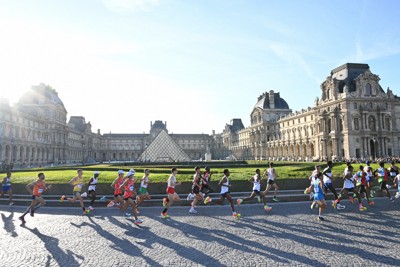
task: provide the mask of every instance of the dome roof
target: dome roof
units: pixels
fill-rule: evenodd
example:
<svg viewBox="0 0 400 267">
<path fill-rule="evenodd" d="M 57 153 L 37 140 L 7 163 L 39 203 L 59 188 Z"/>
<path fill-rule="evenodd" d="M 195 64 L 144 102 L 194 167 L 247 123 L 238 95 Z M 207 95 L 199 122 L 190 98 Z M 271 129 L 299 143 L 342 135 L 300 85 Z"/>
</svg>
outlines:
<svg viewBox="0 0 400 267">
<path fill-rule="evenodd" d="M 275 93 L 271 90 L 270 92 L 266 92 L 260 96 L 259 95 L 258 101 L 255 106 L 255 108 L 268 109 L 289 109 L 289 105 L 287 103 L 284 99 L 280 97 L 280 93 Z"/>
<path fill-rule="evenodd" d="M 32 90 L 29 91 L 23 95 L 20 99 L 18 103 L 24 105 L 59 105 L 63 107 L 65 109 L 64 105 L 55 89 L 51 88 L 51 87 L 44 84 L 41 84 L 37 86 L 32 86 Z"/>
</svg>

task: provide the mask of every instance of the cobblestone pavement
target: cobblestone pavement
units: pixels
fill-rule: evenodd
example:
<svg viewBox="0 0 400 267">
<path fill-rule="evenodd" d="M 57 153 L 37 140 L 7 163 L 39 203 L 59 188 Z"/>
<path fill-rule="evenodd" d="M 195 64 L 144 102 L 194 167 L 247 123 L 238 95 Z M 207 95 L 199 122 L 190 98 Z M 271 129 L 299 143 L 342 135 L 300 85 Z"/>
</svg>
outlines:
<svg viewBox="0 0 400 267">
<path fill-rule="evenodd" d="M 386 198 L 376 200 L 376 206 L 370 207 L 364 212 L 359 212 L 354 205 L 344 202 L 347 206 L 345 210 L 327 209 L 325 222 L 318 222 L 316 218 L 317 210 L 310 210 L 310 203 L 306 202 L 272 204 L 273 210 L 267 214 L 262 210 L 262 205 L 243 205 L 237 208 L 242 215 L 240 219 L 231 218 L 229 206 L 199 207 L 196 215 L 188 214 L 188 207 L 173 207 L 170 211 L 171 219 L 161 219 L 159 215 L 161 209 L 157 207 L 142 208 L 140 216 L 145 222 L 139 226 L 134 225 L 132 221 L 122 218 L 118 210 L 102 208 L 93 212 L 88 216 L 80 215 L 80 208 L 40 208 L 34 218 L 26 216 L 27 224 L 21 227 L 18 218 L 24 208 L 0 206 L 0 212 L 2 220 L 0 250 L 0 262 L 2 266 L 245 266 L 384 266 L 400 264 L 400 254 L 398 248 L 400 240 L 400 202 L 392 203 Z"/>
</svg>

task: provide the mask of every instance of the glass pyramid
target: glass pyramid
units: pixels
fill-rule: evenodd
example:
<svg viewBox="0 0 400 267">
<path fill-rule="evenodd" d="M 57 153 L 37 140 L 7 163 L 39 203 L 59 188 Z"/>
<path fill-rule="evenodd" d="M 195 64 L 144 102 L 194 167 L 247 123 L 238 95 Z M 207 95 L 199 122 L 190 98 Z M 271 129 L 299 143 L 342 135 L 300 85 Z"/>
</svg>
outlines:
<svg viewBox="0 0 400 267">
<path fill-rule="evenodd" d="M 140 161 L 163 162 L 169 162 L 186 161 L 190 160 L 189 157 L 183 150 L 168 134 L 165 130 L 162 130 L 157 136 L 150 144 L 147 148 L 140 156 L 138 160 Z"/>
</svg>

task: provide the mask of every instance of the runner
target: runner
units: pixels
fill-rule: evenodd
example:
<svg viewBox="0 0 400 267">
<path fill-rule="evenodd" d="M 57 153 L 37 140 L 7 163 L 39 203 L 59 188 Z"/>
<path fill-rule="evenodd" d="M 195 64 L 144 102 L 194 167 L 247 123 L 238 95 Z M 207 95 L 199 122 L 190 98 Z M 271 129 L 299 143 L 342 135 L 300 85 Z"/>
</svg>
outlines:
<svg viewBox="0 0 400 267">
<path fill-rule="evenodd" d="M 224 175 L 220 181 L 219 184 L 221 187 L 221 193 L 220 191 L 221 196 L 219 200 L 213 200 L 209 197 L 207 197 L 204 201 L 205 205 L 211 202 L 219 205 L 223 205 L 226 198 L 228 200 L 231 206 L 232 214 L 232 216 L 236 218 L 240 218 L 241 214 L 240 213 L 236 213 L 233 200 L 230 194 L 229 187 L 231 186 L 229 183 L 229 179 L 230 173 L 228 169 L 225 169 L 223 173 L 224 173 Z"/>
<path fill-rule="evenodd" d="M 395 165 L 395 161 L 391 161 L 391 165 L 389 169 L 389 173 L 391 178 L 392 183 L 393 182 L 395 178 L 399 173 L 398 167 Z"/>
<path fill-rule="evenodd" d="M 205 197 L 210 193 L 214 192 L 214 190 L 210 187 L 210 183 L 212 174 L 209 166 L 206 166 L 205 169 L 205 174 L 204 172 L 203 177 L 202 194 L 203 192 Z"/>
<path fill-rule="evenodd" d="M 112 207 L 117 204 L 118 204 L 119 208 L 121 209 L 123 203 L 121 186 L 124 182 L 124 171 L 122 170 L 118 170 L 118 176 L 113 182 L 111 185 L 111 186 L 114 190 L 114 200 L 109 202 L 110 203 L 106 206 L 108 207 Z"/>
<path fill-rule="evenodd" d="M 360 199 L 362 194 L 367 200 L 368 204 L 368 205 L 372 205 L 376 204 L 374 202 L 370 200 L 370 196 L 368 191 L 367 190 L 367 174 L 364 170 L 364 166 L 360 165 L 359 167 L 359 171 L 356 174 L 356 185 L 360 195 Z"/>
<path fill-rule="evenodd" d="M 384 167 L 384 163 L 382 160 L 379 164 L 380 167 L 376 170 L 375 170 L 374 174 L 378 177 L 378 181 L 380 184 L 380 190 L 385 190 L 390 201 L 394 201 L 394 198 L 392 197 L 391 196 L 388 188 L 387 185 L 389 175 L 387 170 Z"/>
<path fill-rule="evenodd" d="M 197 213 L 197 211 L 195 210 L 197 202 L 203 200 L 203 196 L 201 192 L 202 186 L 202 181 L 201 171 L 200 167 L 196 166 L 195 169 L 195 173 L 193 177 L 192 186 L 192 192 L 194 196 L 194 198 L 191 204 L 191 207 L 189 211 L 191 213 Z"/>
<path fill-rule="evenodd" d="M 127 213 L 126 212 L 127 207 L 130 206 L 132 207 L 132 210 L 134 218 L 135 218 L 134 223 L 138 225 L 139 224 L 143 223 L 143 220 L 139 219 L 138 220 L 136 208 L 137 210 L 136 204 L 134 200 L 136 196 L 136 192 L 134 188 L 135 179 L 134 176 L 135 172 L 133 170 L 128 172 L 125 180 L 121 187 L 124 191 L 124 195 L 123 196 L 124 202 L 123 206 L 121 210 L 125 212 L 124 217 L 128 220 L 131 216 L 131 214 Z"/>
<path fill-rule="evenodd" d="M 137 207 L 145 200 L 150 200 L 151 198 L 151 197 L 147 190 L 149 182 L 150 182 L 149 177 L 150 171 L 149 169 L 145 169 L 145 173 L 142 179 L 141 178 L 141 183 L 139 191 L 139 195 L 137 197 L 137 202 L 136 200 Z"/>
<path fill-rule="evenodd" d="M 162 218 L 169 218 L 169 216 L 167 212 L 168 209 L 172 206 L 173 202 L 180 201 L 180 197 L 178 195 L 175 191 L 175 186 L 180 185 L 182 184 L 180 182 L 176 182 L 176 175 L 178 171 L 175 167 L 171 169 L 171 174 L 169 177 L 167 181 L 168 186 L 166 192 L 168 197 L 163 199 L 163 206 L 165 207 L 162 213 L 161 214 Z"/>
<path fill-rule="evenodd" d="M 260 194 L 264 199 L 271 188 L 272 187 L 274 187 L 274 194 L 273 201 L 277 202 L 279 201 L 276 195 L 279 188 L 275 181 L 275 179 L 277 175 L 275 169 L 273 168 L 273 164 L 271 161 L 269 164 L 269 168 L 264 172 L 264 176 L 266 176 L 268 177 L 266 190 Z"/>
<path fill-rule="evenodd" d="M 338 196 L 336 190 L 332 184 L 332 169 L 333 165 L 332 161 L 328 161 L 327 166 L 323 171 L 322 173 L 323 175 L 323 181 L 326 194 L 328 191 L 328 189 L 332 192 L 334 196 L 334 200 L 332 202 L 332 206 L 335 208 L 339 209 L 343 209 L 346 207 L 343 205 L 341 205 L 339 199 L 338 201 Z"/>
<path fill-rule="evenodd" d="M 34 212 L 42 206 L 46 205 L 46 201 L 42 198 L 42 193 L 47 190 L 51 188 L 51 185 L 47 186 L 45 182 L 44 183 L 45 177 L 44 173 L 39 173 L 38 176 L 38 180 L 31 183 L 26 186 L 26 187 L 28 191 L 32 196 L 32 201 L 30 205 L 26 210 L 19 218 L 22 224 L 26 223 L 24 216 L 29 212 L 32 217 L 34 217 Z"/>
<path fill-rule="evenodd" d="M 4 193 L 8 194 L 9 198 L 9 204 L 10 206 L 14 204 L 12 200 L 12 196 L 11 181 L 11 177 L 12 173 L 11 172 L 7 172 L 6 177 L 3 178 L 2 185 L 1 193 L 0 194 L 1 198 L 5 197 L 4 196 Z"/>
<path fill-rule="evenodd" d="M 364 172 L 366 172 L 367 192 L 371 198 L 373 198 L 375 194 L 374 190 L 373 189 L 373 178 L 374 176 L 372 171 L 372 167 L 370 166 L 370 162 L 368 159 L 366 162 L 366 166 L 364 168 Z"/>
<path fill-rule="evenodd" d="M 395 195 L 395 198 L 399 198 L 400 196 L 400 174 L 399 174 L 395 177 L 394 182 L 394 187 L 397 188 L 397 191 Z"/>
<path fill-rule="evenodd" d="M 95 171 L 92 178 L 90 180 L 88 184 L 88 196 L 89 196 L 91 200 L 88 209 L 92 211 L 95 209 L 92 207 L 95 201 L 96 197 L 96 187 L 98 182 L 98 178 L 101 172 Z"/>
<path fill-rule="evenodd" d="M 261 183 L 262 179 L 259 169 L 256 169 L 256 174 L 248 180 L 252 183 L 253 183 L 253 191 L 249 197 L 242 199 L 237 199 L 237 203 L 239 206 L 242 202 L 251 200 L 255 198 L 256 196 L 260 197 L 261 193 L 260 192 Z M 264 204 L 264 210 L 267 211 L 271 211 L 272 209 L 272 207 L 270 207 L 266 204 L 266 200 L 264 196 L 263 198 Z"/>
<path fill-rule="evenodd" d="M 83 202 L 83 197 L 88 194 L 84 193 L 81 196 L 81 192 L 84 182 L 84 180 L 82 176 L 83 172 L 82 169 L 78 169 L 77 172 L 78 175 L 69 181 L 70 184 L 74 186 L 73 191 L 73 197 L 71 198 L 67 198 L 64 194 L 60 199 L 61 203 L 62 201 L 63 203 L 66 198 L 70 203 L 75 203 L 76 199 L 80 201 L 80 205 L 82 209 L 84 214 L 87 214 L 91 211 L 87 209 L 86 209 Z"/>
<path fill-rule="evenodd" d="M 342 189 L 337 201 L 339 202 L 342 198 L 344 194 L 348 195 L 351 203 L 354 203 L 354 199 L 353 194 L 355 194 L 359 202 L 359 210 L 361 211 L 365 211 L 366 209 L 362 204 L 360 196 L 355 187 L 355 178 L 353 175 L 353 167 L 350 165 L 348 165 L 346 175 L 343 177 L 344 181 L 344 185 L 343 189 Z M 348 194 L 351 193 L 352 195 Z"/>
<path fill-rule="evenodd" d="M 312 202 L 312 206 L 316 205 L 313 200 L 314 200 L 314 193 L 312 192 L 315 180 L 318 174 L 321 173 L 320 166 L 318 165 L 316 165 L 315 168 L 312 173 L 310 177 L 308 178 L 310 182 L 310 186 L 305 189 L 304 194 L 310 194 L 310 199 Z"/>
<path fill-rule="evenodd" d="M 326 187 L 324 186 L 323 179 L 323 175 L 320 173 L 316 173 L 316 178 L 312 186 L 314 191 L 314 203 L 316 203 L 319 207 L 319 212 L 318 219 L 319 221 L 323 221 L 325 220 L 322 216 L 322 214 L 326 207 L 325 195 L 326 193 Z"/>
</svg>

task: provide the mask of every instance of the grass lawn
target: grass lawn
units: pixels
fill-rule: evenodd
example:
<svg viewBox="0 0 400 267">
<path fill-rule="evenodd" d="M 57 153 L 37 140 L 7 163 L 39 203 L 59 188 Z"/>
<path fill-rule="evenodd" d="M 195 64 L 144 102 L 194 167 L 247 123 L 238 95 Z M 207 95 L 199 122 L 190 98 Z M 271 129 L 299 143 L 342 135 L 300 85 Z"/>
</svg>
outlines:
<svg viewBox="0 0 400 267">
<path fill-rule="evenodd" d="M 98 170 L 101 172 L 99 179 L 99 183 L 111 183 L 117 176 L 117 170 L 122 169 L 126 172 L 133 167 L 136 171 L 136 177 L 141 178 L 144 173 L 144 169 L 149 168 L 151 182 L 166 182 L 169 176 L 171 168 L 170 166 L 144 165 L 124 166 L 103 165 L 84 166 L 80 168 L 84 170 L 83 174 L 86 183 L 92 177 L 93 171 Z M 80 167 L 64 167 L 62 168 L 54 168 L 16 171 L 12 173 L 12 182 L 18 184 L 26 184 L 36 180 L 38 172 L 44 172 L 46 176 L 46 182 L 54 184 L 65 184 L 76 175 L 76 169 Z M 275 168 L 279 179 L 290 178 L 296 178 L 301 179 L 308 178 L 313 170 L 315 165 L 320 164 L 322 169 L 326 167 L 326 164 L 320 163 L 275 162 Z M 228 167 L 231 173 L 230 180 L 246 180 L 255 174 L 255 169 L 259 168 L 262 172 L 267 169 L 266 163 L 256 163 L 250 162 L 250 164 L 237 166 L 233 161 L 231 167 Z M 183 182 L 187 182 L 191 181 L 194 173 L 194 162 L 193 165 L 187 165 L 177 166 L 178 170 L 177 180 Z M 334 177 L 342 177 L 343 171 L 346 166 L 344 163 L 335 163 L 333 169 L 333 173 Z M 227 167 L 210 167 L 213 174 L 213 180 L 219 180 L 223 175 L 223 170 Z M 353 164 L 354 169 L 358 170 L 360 164 Z M 207 163 L 198 163 L 199 166 L 204 167 Z M 378 167 L 378 164 L 371 164 L 374 169 Z M 1 173 L 0 178 L 5 177 L 5 173 Z M 388 163 L 385 167 L 389 167 Z"/>
</svg>

